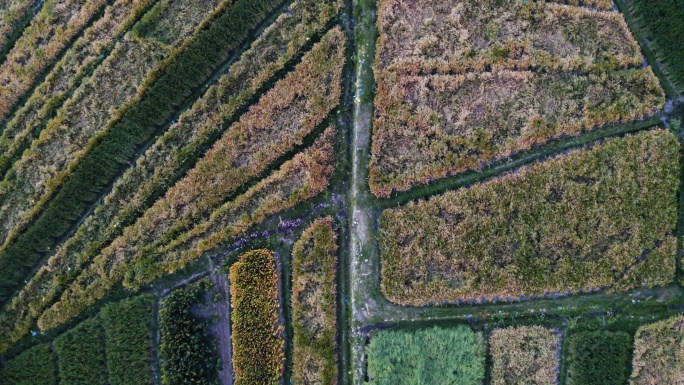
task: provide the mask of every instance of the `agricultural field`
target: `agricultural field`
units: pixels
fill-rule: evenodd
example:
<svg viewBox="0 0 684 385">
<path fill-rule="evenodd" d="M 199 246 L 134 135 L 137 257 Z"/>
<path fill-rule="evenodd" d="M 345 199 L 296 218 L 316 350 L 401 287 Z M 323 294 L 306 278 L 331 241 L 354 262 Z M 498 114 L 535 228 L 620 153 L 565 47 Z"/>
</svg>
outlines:
<svg viewBox="0 0 684 385">
<path fill-rule="evenodd" d="M 684 232 L 684 110 L 681 37 L 682 0 L 0 0 L 0 385 L 369 385 L 373 384 L 572 385 L 678 384 L 682 381 L 681 326 L 684 315 L 684 273 L 681 262 Z"/>
</svg>

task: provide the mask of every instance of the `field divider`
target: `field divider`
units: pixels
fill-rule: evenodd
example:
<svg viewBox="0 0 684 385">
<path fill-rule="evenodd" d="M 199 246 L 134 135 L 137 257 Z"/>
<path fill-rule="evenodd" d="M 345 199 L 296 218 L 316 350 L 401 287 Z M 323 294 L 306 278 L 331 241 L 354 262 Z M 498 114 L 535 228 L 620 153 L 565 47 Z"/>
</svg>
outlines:
<svg viewBox="0 0 684 385">
<path fill-rule="evenodd" d="M 372 196 L 370 200 L 375 202 L 375 206 L 381 209 L 390 208 L 405 204 L 416 199 L 424 199 L 437 194 L 467 186 L 505 173 L 525 165 L 561 154 L 568 150 L 579 147 L 611 137 L 617 137 L 651 128 L 660 124 L 663 114 L 659 113 L 640 121 L 627 124 L 610 125 L 605 128 L 596 129 L 580 135 L 553 140 L 532 150 L 520 152 L 504 159 L 488 163 L 477 171 L 467 171 L 447 178 L 439 179 L 422 186 L 418 186 L 401 193 L 394 192 L 389 199 L 381 199 Z"/>
</svg>

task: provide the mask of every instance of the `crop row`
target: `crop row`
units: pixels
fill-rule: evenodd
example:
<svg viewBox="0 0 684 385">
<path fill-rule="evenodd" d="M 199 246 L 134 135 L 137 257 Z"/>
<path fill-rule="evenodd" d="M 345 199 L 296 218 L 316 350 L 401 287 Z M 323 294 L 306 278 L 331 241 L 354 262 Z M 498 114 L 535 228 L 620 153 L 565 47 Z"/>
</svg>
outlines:
<svg viewBox="0 0 684 385">
<path fill-rule="evenodd" d="M 569 363 L 567 385 L 576 385 L 595 384 L 600 385 L 623 385 L 628 383 L 630 362 L 632 349 L 632 338 L 628 333 L 620 331 L 616 332 L 600 330 L 602 331 L 588 331 L 575 334 L 570 337 L 568 342 L 569 348 Z"/>
<path fill-rule="evenodd" d="M 149 7 L 156 0 L 118 0 L 106 7 L 102 17 L 84 31 L 83 35 L 69 48 L 46 77 L 34 90 L 26 101 L 6 123 L 0 137 L 0 172 L 3 176 L 11 165 L 39 134 L 52 114 L 56 113 L 60 106 L 80 84 L 82 80 L 94 70 L 112 50 L 116 42 L 124 33 Z"/>
<path fill-rule="evenodd" d="M 10 0 L 4 2 L 0 10 L 0 62 L 4 61 L 5 56 L 13 42 L 21 33 L 27 22 L 31 17 L 35 7 L 42 4 L 36 0 Z"/>
<path fill-rule="evenodd" d="M 397 0 L 380 0 L 378 6 L 378 18 L 379 34 L 377 54 L 377 71 L 393 71 L 410 74 L 449 73 L 462 73 L 467 71 L 543 69 L 553 71 L 603 71 L 640 66 L 643 60 L 637 43 L 632 36 L 622 15 L 616 12 L 595 11 L 584 8 L 537 1 L 487 1 L 469 0 L 459 2 L 458 7 L 452 7 L 449 1 L 421 1 L 408 3 Z"/>
<path fill-rule="evenodd" d="M 231 313 L 233 354 L 234 385 L 257 384 L 267 384 L 271 385 L 279 383 L 284 369 L 284 330 L 280 318 L 279 279 L 273 253 L 267 250 L 256 250 L 242 255 L 239 261 L 231 266 L 229 275 L 232 312 Z"/>
<path fill-rule="evenodd" d="M 216 344 L 208 333 L 208 321 L 197 316 L 193 307 L 204 303 L 204 296 L 212 283 L 205 279 L 174 291 L 163 301 L 160 310 L 161 330 L 162 383 L 166 385 L 185 384 L 215 384 L 218 372 L 218 354 Z"/>
<path fill-rule="evenodd" d="M 50 343 L 38 344 L 6 362 L 0 371 L 0 379 L 7 385 L 74 385 L 79 384 L 139 385 L 152 384 L 151 358 L 150 349 L 152 341 L 151 325 L 152 321 L 152 304 L 150 296 L 145 295 L 106 305 L 99 315 L 84 321 L 57 337 Z"/>
<path fill-rule="evenodd" d="M 292 321 L 294 334 L 293 351 L 293 383 L 333 385 L 338 383 L 336 328 L 336 305 L 337 237 L 334 230 L 332 216 L 315 221 L 302 235 L 294 245 L 292 255 Z"/>
<path fill-rule="evenodd" d="M 133 259 L 129 256 L 116 255 L 116 249 L 106 248 L 62 295 L 59 301 L 46 311 L 38 320 L 39 327 L 44 330 L 56 327 L 83 311 L 103 297 L 123 278 L 125 286 L 137 289 L 162 275 L 175 272 L 205 253 L 245 233 L 253 226 L 263 221 L 266 217 L 290 208 L 319 194 L 327 188 L 334 169 L 335 157 L 334 150 L 335 130 L 330 128 L 309 148 L 283 164 L 280 168 L 251 188 L 245 193 L 215 209 L 208 218 L 167 244 L 147 247 Z"/>
<path fill-rule="evenodd" d="M 634 13 L 645 31 L 649 41 L 652 46 L 659 61 L 661 61 L 665 70 L 680 91 L 684 90 L 684 59 L 681 54 L 684 50 L 684 8 L 680 0 L 661 0 L 657 1 L 639 0 L 628 0 L 630 11 Z"/>
<path fill-rule="evenodd" d="M 74 170 L 82 158 L 88 155 L 108 132 L 110 127 L 130 106 L 139 101 L 146 89 L 150 87 L 157 75 L 192 39 L 192 35 L 185 36 L 173 46 L 166 46 L 154 39 L 143 39 L 128 33 L 125 38 L 87 81 L 83 83 L 48 123 L 40 135 L 22 155 L 5 177 L 0 193 L 0 216 L 4 224 L 0 227 L 1 253 L 25 229 Z M 182 0 L 173 4 L 191 3 L 196 5 L 185 10 L 195 12 L 173 14 L 173 21 L 189 23 L 199 33 L 202 22 L 212 19 L 212 15 L 204 14 L 211 11 L 218 12 L 233 0 L 213 0 L 209 2 L 193 2 Z M 150 12 L 164 3 L 163 1 L 153 8 Z"/>
<path fill-rule="evenodd" d="M 299 53 L 308 40 L 321 31 L 328 20 L 336 14 L 340 5 L 338 1 L 299 0 L 290 5 L 289 13 L 281 15 L 220 79 L 217 84 L 209 88 L 206 94 L 181 116 L 178 123 L 174 124 L 116 183 L 112 190 L 65 244 L 60 247 L 13 301 L 0 323 L 0 334 L 13 340 L 28 332 L 29 320 L 35 320 L 60 292 L 105 245 L 119 235 L 122 227 L 127 225 L 140 216 L 156 197 L 167 188 L 187 164 L 187 159 L 209 142 L 210 138 L 226 128 L 223 121 L 234 116 L 267 81 L 289 61 Z"/>
<path fill-rule="evenodd" d="M 478 169 L 484 164 L 497 160 L 565 135 L 572 135 L 610 123 L 627 122 L 653 114 L 664 106 L 665 98 L 650 67 L 585 75 L 564 73 L 544 74 L 505 71 L 489 73 L 457 75 L 405 76 L 387 72 L 378 77 L 375 129 L 372 147 L 370 182 L 372 193 L 386 198 L 392 191 L 403 191 L 420 184 L 468 170 Z"/>
<path fill-rule="evenodd" d="M 613 138 L 589 148 L 579 149 L 465 189 L 450 192 L 382 213 L 379 238 L 382 262 L 382 290 L 388 299 L 399 304 L 422 305 L 467 301 L 508 300 L 522 296 L 601 290 L 625 290 L 637 287 L 652 287 L 670 284 L 674 278 L 676 249 L 677 195 L 680 184 L 680 145 L 675 134 L 665 130 L 651 130 L 621 138 Z"/>
<path fill-rule="evenodd" d="M 85 155 L 76 165 L 53 199 L 44 207 L 40 216 L 2 254 L 2 298 L 6 300 L 8 292 L 17 287 L 21 279 L 41 258 L 41 254 L 36 255 L 35 251 L 43 252 L 54 246 L 55 240 L 65 235 L 77 220 L 85 213 L 96 198 L 100 196 L 126 163 L 154 134 L 164 122 L 168 122 L 176 111 L 216 70 L 248 36 L 252 29 L 280 3 L 276 0 L 256 3 L 248 0 L 238 0 L 221 14 L 189 44 L 145 92 L 140 101 L 130 106 L 123 115 L 97 138 Z"/>
<path fill-rule="evenodd" d="M 0 122 L 4 121 L 10 112 L 23 95 L 32 88 L 36 80 L 40 78 L 44 70 L 49 67 L 71 41 L 102 9 L 106 5 L 106 0 L 45 0 L 40 12 L 32 19 L 30 25 L 24 29 L 23 34 L 17 41 L 0 66 Z"/>
</svg>

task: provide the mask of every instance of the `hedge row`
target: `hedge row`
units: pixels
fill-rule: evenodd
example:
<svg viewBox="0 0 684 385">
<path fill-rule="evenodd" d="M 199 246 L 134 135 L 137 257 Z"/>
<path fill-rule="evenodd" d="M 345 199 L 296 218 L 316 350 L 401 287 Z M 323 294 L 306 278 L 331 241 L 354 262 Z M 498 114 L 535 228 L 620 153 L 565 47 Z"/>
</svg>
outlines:
<svg viewBox="0 0 684 385">
<path fill-rule="evenodd" d="M 682 357 L 682 348 L 684 341 L 684 316 L 680 315 L 666 320 L 643 326 L 637 330 L 634 338 L 633 369 L 630 379 L 630 385 L 673 384 L 677 384 L 681 382 L 684 371 L 684 357 Z"/>
<path fill-rule="evenodd" d="M 169 244 L 146 250 L 145 254 L 136 256 L 137 260 L 131 260 L 129 256 L 114 255 L 117 259 L 105 258 L 101 255 L 90 265 L 62 295 L 59 301 L 46 311 L 38 320 L 39 327 L 44 330 L 51 329 L 65 322 L 81 312 L 106 295 L 123 277 L 125 287 L 138 288 L 165 274 L 177 271 L 207 252 L 243 234 L 269 216 L 292 207 L 321 193 L 328 185 L 334 169 L 335 158 L 334 149 L 335 129 L 328 129 L 312 146 L 281 166 L 281 168 L 235 199 L 224 204 L 215 210 L 208 219 L 198 224 L 191 230 L 180 235 Z M 111 269 L 116 263 L 117 269 Z"/>
<path fill-rule="evenodd" d="M 684 0 L 627 0 L 631 11 L 637 18 L 641 26 L 644 30 L 658 60 L 662 63 L 665 70 L 680 91 L 684 91 L 684 59 L 681 54 L 684 50 Z"/>
<path fill-rule="evenodd" d="M 555 4 L 543 1 L 489 1 L 469 0 L 459 1 L 459 8 L 453 8 L 449 0 L 405 2 L 400 0 L 380 0 L 378 4 L 378 20 L 379 34 L 377 54 L 377 70 L 412 74 L 480 72 L 484 70 L 529 70 L 594 72 L 640 66 L 643 60 L 638 44 L 632 36 L 622 15 L 616 12 L 597 12 L 585 8 Z"/>
<path fill-rule="evenodd" d="M 181 289 L 174 290 L 162 303 L 162 307 L 160 311 L 161 323 L 161 348 L 162 370 L 162 383 L 166 385 L 194 384 L 201 385 L 218 385 L 218 373 L 220 362 L 216 343 L 208 333 L 209 320 L 195 316 L 193 307 L 203 304 L 206 292 L 210 289 L 212 284 L 207 278 Z"/>
<path fill-rule="evenodd" d="M 52 350 L 48 343 L 37 345 L 22 353 L 18 356 L 6 362 L 0 371 L 0 375 L 3 385 L 57 385 L 59 381 L 58 374 L 58 367 L 56 354 Z"/>
<path fill-rule="evenodd" d="M 337 303 L 336 299 L 337 293 L 336 275 L 337 267 L 337 236 L 333 227 L 333 217 L 327 217 L 316 221 L 306 230 L 294 245 L 292 255 L 292 321 L 294 333 L 293 352 L 293 381 L 298 384 L 312 384 L 333 385 L 338 383 L 337 352 L 336 336 L 337 332 Z"/>
<path fill-rule="evenodd" d="M 8 295 L 43 256 L 45 251 L 54 246 L 56 240 L 65 235 L 75 222 L 85 213 L 92 202 L 98 197 L 140 146 L 150 139 L 159 126 L 170 119 L 178 107 L 182 105 L 195 89 L 208 80 L 214 70 L 231 55 L 257 24 L 262 20 L 279 4 L 278 0 L 255 2 L 251 0 L 238 0 L 194 40 L 145 93 L 140 101 L 129 108 L 119 121 L 98 138 L 97 142 L 75 167 L 69 177 L 30 228 L 3 252 L 0 268 L 0 299 L 6 300 Z"/>
<path fill-rule="evenodd" d="M 486 342 L 481 333 L 476 333 L 466 326 L 459 326 L 451 328 L 437 328 L 407 331 L 399 330 L 382 330 L 374 333 L 369 344 L 365 349 L 368 362 L 368 385 L 440 385 L 444 384 L 479 385 L 484 381 L 485 369 Z"/>
<path fill-rule="evenodd" d="M 97 16 L 105 5 L 108 0 L 45 0 L 40 12 L 32 18 L 30 25 L 25 28 L 21 37 L 16 41 L 14 46 L 0 66 L 0 122 L 4 121 L 17 102 L 32 88 L 36 80 L 40 78 L 43 72 L 67 46 L 75 36 L 79 34 L 92 18 Z"/>
<path fill-rule="evenodd" d="M 559 332 L 539 326 L 526 326 L 517 328 L 495 329 L 489 338 L 490 354 L 492 358 L 491 385 L 513 385 L 517 384 L 544 385 L 556 384 L 560 365 L 560 359 L 561 337 Z"/>
<path fill-rule="evenodd" d="M 0 175 L 4 175 L 12 163 L 16 161 L 44 127 L 46 122 L 62 103 L 81 82 L 88 75 L 102 62 L 102 55 L 108 56 L 118 38 L 126 31 L 155 0 L 117 0 L 106 8 L 103 16 L 90 27 L 85 30 L 83 34 L 66 52 L 52 70 L 6 124 L 0 137 Z"/>
<path fill-rule="evenodd" d="M 284 368 L 284 330 L 280 317 L 280 303 L 278 283 L 278 274 L 273 253 L 267 250 L 256 250 L 242 255 L 239 261 L 231 266 L 229 275 L 230 283 L 232 332 L 234 385 L 250 385 L 254 384 L 271 385 L 279 384 Z"/>
<path fill-rule="evenodd" d="M 293 3 L 285 14 L 281 15 L 252 45 L 206 93 L 190 110 L 186 111 L 176 123 L 146 151 L 143 157 L 117 181 L 112 190 L 74 234 L 48 261 L 13 300 L 8 311 L 0 317 L 0 335 L 14 341 L 28 332 L 30 326 L 61 291 L 102 248 L 121 234 L 121 230 L 140 216 L 149 205 L 176 180 L 181 171 L 187 167 L 194 154 L 211 141 L 211 137 L 228 128 L 222 121 L 232 118 L 252 98 L 254 94 L 291 60 L 296 57 L 311 38 L 320 33 L 327 22 L 338 12 L 341 5 L 340 1 L 299 0 Z"/>
<path fill-rule="evenodd" d="M 382 291 L 391 301 L 409 306 L 461 301 L 510 300 L 525 296 L 600 290 L 626 290 L 637 287 L 653 287 L 671 284 L 675 274 L 677 201 L 681 170 L 679 141 L 671 131 L 655 129 L 619 138 L 612 138 L 591 147 L 576 150 L 470 187 L 451 192 L 382 212 L 379 238 L 382 262 Z"/>
<path fill-rule="evenodd" d="M 183 11 L 170 14 L 171 21 L 181 24 L 187 24 L 188 29 L 194 30 L 169 46 L 152 39 L 142 40 L 129 34 L 87 81 L 80 85 L 75 93 L 46 125 L 39 138 L 31 143 L 31 147 L 22 154 L 22 158 L 12 165 L 12 169 L 7 173 L 0 189 L 0 239 L 3 243 L 0 253 L 4 252 L 22 233 L 40 213 L 82 160 L 102 138 L 107 136 L 111 128 L 126 111 L 138 101 L 159 75 L 201 30 L 202 26 L 234 0 L 215 0 L 198 2 L 186 0 L 172 2 Z"/>
<path fill-rule="evenodd" d="M 81 323 L 77 326 L 54 339 L 53 346 L 58 358 L 60 385 L 105 385 L 107 381 L 105 346 L 105 334 L 101 318 L 94 317 Z"/>
<path fill-rule="evenodd" d="M 569 340 L 569 365 L 567 385 L 624 385 L 628 383 L 632 343 L 631 336 L 624 332 L 595 331 L 591 332 L 582 332 L 571 336 Z"/>
<path fill-rule="evenodd" d="M 151 355 L 153 312 L 151 295 L 142 295 L 136 297 L 106 305 L 100 313 L 105 332 L 106 344 L 105 344 L 108 379 L 108 385 L 149 385 L 153 384 Z"/>
</svg>

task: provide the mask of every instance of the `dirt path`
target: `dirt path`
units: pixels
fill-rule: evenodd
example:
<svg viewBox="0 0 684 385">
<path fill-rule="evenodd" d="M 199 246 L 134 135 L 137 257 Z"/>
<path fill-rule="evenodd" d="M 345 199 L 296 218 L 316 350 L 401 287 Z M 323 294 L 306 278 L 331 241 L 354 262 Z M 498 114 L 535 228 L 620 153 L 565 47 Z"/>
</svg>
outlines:
<svg viewBox="0 0 684 385">
<path fill-rule="evenodd" d="M 214 304 L 216 313 L 218 316 L 218 321 L 211 326 L 209 330 L 210 334 L 217 340 L 217 345 L 222 364 L 222 369 L 219 374 L 219 378 L 221 385 L 233 385 L 232 358 L 232 347 L 231 336 L 230 313 L 230 302 L 227 275 L 219 273 L 212 273 L 209 278 L 214 284 L 214 288 L 210 292 L 212 297 L 217 294 L 221 294 L 221 299 Z"/>
</svg>

